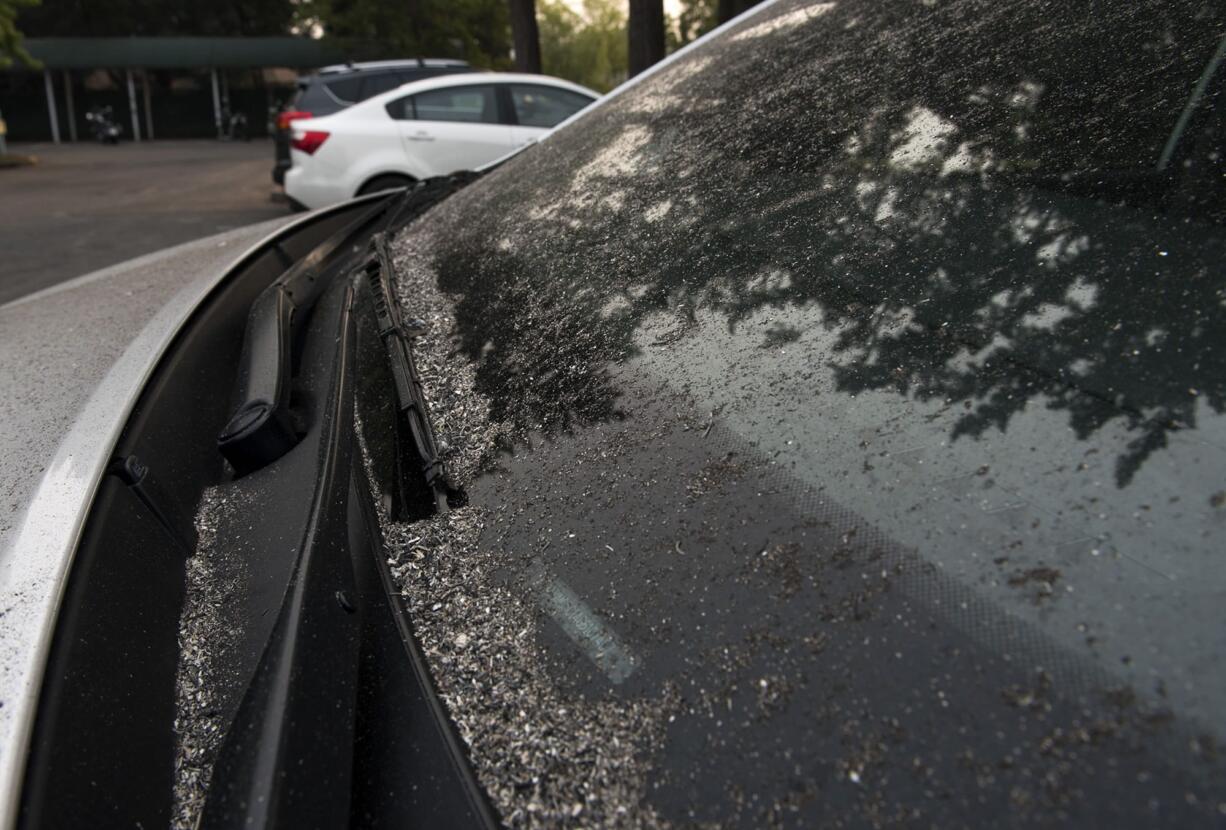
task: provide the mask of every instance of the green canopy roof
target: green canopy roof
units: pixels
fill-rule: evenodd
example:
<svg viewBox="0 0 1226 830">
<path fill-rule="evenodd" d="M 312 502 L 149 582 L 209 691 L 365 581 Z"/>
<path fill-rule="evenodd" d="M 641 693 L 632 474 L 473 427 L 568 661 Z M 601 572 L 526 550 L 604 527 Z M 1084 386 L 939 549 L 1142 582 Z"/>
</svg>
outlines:
<svg viewBox="0 0 1226 830">
<path fill-rule="evenodd" d="M 288 37 L 141 37 L 119 38 L 26 38 L 24 47 L 48 69 L 137 68 L 282 67 L 305 68 L 343 62 L 344 58 L 338 49 L 322 40 Z"/>
</svg>

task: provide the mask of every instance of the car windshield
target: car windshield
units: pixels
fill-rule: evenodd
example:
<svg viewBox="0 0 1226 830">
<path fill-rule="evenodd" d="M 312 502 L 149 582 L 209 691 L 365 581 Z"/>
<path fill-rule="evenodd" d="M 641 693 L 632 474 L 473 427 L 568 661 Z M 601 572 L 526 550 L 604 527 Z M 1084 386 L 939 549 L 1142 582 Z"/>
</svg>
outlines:
<svg viewBox="0 0 1226 830">
<path fill-rule="evenodd" d="M 585 815 L 637 824 L 975 823 L 975 818 L 1139 824 L 1203 821 L 1226 810 L 1217 743 L 1226 737 L 1226 631 L 1217 615 L 1226 596 L 1226 175 L 1223 91 L 1226 6 L 1202 0 L 781 2 L 660 69 L 432 211 L 397 242 L 414 291 L 440 287 L 449 360 L 468 368 L 426 381 L 444 440 L 465 400 L 501 435 L 484 475 L 462 482 L 485 530 L 448 547 L 465 565 L 454 583 L 396 553 L 415 618 L 483 780 L 504 815 Z M 527 637 L 479 626 L 489 603 L 534 621 Z M 507 695 L 515 682 L 532 688 L 531 701 Z M 452 590 L 475 602 L 452 615 Z"/>
</svg>

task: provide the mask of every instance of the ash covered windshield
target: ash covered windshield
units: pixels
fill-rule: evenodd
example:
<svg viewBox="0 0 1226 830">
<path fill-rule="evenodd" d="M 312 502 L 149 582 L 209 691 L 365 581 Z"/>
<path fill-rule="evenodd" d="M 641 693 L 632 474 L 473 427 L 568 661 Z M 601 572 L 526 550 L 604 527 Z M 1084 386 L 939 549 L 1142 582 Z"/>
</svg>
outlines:
<svg viewBox="0 0 1226 830">
<path fill-rule="evenodd" d="M 1222 88 L 1226 9 L 1202 1 L 842 3 L 778 2 L 649 77 L 438 207 L 397 242 L 418 281 L 441 291 L 446 334 L 428 391 L 465 379 L 474 434 L 486 436 L 479 465 L 458 436 L 453 449 L 478 524 L 394 553 L 418 626 L 437 641 L 432 665 L 488 790 L 510 825 L 769 825 L 1199 822 L 1226 812 L 1218 745 L 1226 700 L 1221 543 L 1226 525 L 1226 231 Z M 500 604 L 518 625 L 500 635 L 492 629 Z M 448 419 L 446 393 L 430 395 L 437 419 Z M 418 291 L 401 291 L 409 314 Z"/>
</svg>

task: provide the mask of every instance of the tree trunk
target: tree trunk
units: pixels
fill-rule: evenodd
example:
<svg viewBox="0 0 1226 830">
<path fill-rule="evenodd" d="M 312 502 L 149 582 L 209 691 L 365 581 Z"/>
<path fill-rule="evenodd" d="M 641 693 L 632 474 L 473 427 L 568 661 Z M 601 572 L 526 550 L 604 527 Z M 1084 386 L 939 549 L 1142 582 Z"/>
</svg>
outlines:
<svg viewBox="0 0 1226 830">
<path fill-rule="evenodd" d="M 718 0 L 718 23 L 722 24 L 728 21 L 757 4 L 760 0 Z"/>
<path fill-rule="evenodd" d="M 538 74 L 542 71 L 539 33 L 535 12 L 535 0 L 509 0 L 511 23 L 515 56 L 515 67 L 517 71 Z"/>
<path fill-rule="evenodd" d="M 629 0 L 628 37 L 628 75 L 633 76 L 643 71 L 662 59 L 665 53 L 665 38 L 663 0 Z"/>
</svg>

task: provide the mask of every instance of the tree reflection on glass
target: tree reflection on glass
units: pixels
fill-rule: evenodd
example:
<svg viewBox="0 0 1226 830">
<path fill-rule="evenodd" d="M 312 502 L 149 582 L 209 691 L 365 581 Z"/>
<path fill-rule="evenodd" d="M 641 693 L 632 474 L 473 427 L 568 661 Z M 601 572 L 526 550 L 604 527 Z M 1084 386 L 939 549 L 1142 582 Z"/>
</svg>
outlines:
<svg viewBox="0 0 1226 830">
<path fill-rule="evenodd" d="M 458 295 L 464 342 L 499 416 L 526 428 L 560 429 L 617 414 L 617 391 L 606 366 L 634 352 L 634 333 L 652 313 L 676 314 L 678 339 L 702 308 L 723 312 L 732 328 L 763 307 L 802 307 L 836 335 L 832 353 L 813 356 L 831 365 L 843 393 L 878 390 L 963 404 L 952 438 L 1006 429 L 1015 415 L 1039 396 L 1084 439 L 1112 422 L 1126 425 L 1130 441 L 1115 463 L 1120 488 L 1173 433 L 1226 406 L 1226 303 L 1221 72 L 1213 73 L 1226 10 L 1200 1 L 1118 3 L 1093 20 L 1061 3 L 982 4 L 964 0 L 922 9 L 880 3 L 781 4 L 737 36 L 676 63 L 582 122 L 490 175 L 514 177 L 517 188 L 478 187 L 442 206 L 441 215 L 464 215 L 463 235 L 441 241 L 436 263 L 443 288 Z M 792 343 L 801 331 L 782 326 L 767 332 L 765 346 Z M 966 37 L 966 16 L 975 15 L 975 38 Z M 1172 146 L 1171 164 L 1160 170 L 1157 162 Z"/>
</svg>

